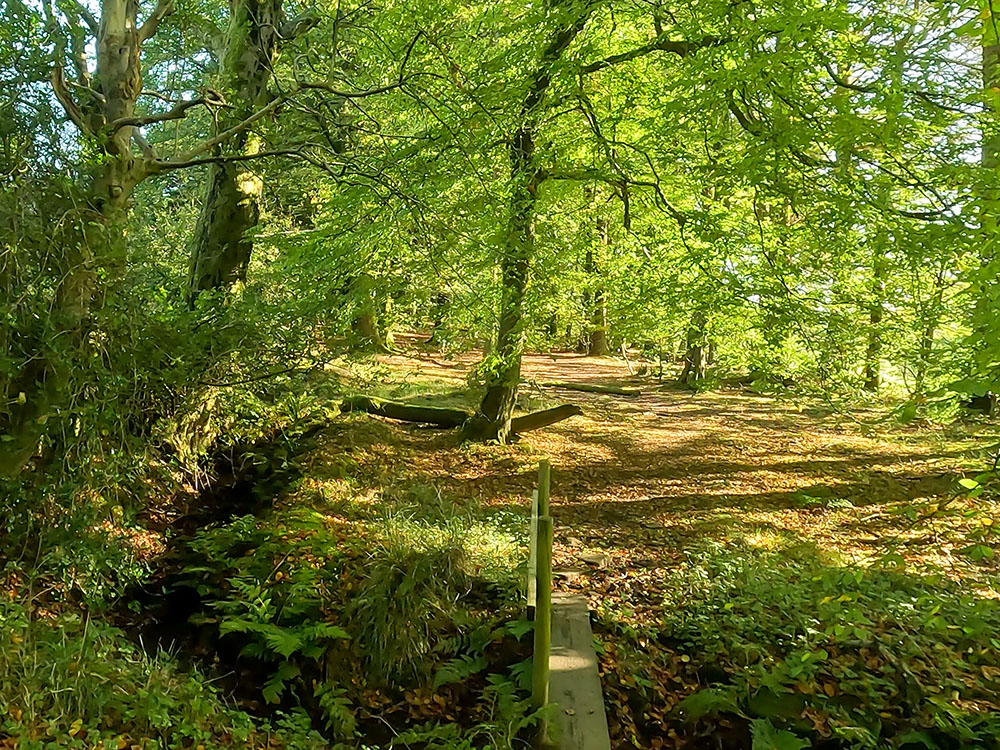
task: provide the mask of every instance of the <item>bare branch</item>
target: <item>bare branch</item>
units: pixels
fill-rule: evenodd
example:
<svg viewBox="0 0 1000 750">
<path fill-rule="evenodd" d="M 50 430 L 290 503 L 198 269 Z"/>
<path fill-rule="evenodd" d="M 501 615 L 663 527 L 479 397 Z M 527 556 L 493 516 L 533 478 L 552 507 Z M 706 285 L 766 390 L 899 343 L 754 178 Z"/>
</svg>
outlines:
<svg viewBox="0 0 1000 750">
<path fill-rule="evenodd" d="M 151 173 L 182 169 L 216 163 L 232 163 L 249 161 L 278 156 L 302 158 L 310 161 L 300 149 L 277 149 L 248 154 L 219 155 L 190 159 L 185 161 L 156 159 L 150 166 Z"/>
<path fill-rule="evenodd" d="M 137 127 L 132 132 L 132 139 L 139 147 L 144 159 L 148 162 L 155 162 L 160 159 L 155 149 L 145 138 L 141 133 Z"/>
<path fill-rule="evenodd" d="M 187 162 L 221 144 L 233 136 L 249 127 L 275 110 L 281 104 L 288 100 L 291 95 L 286 95 L 275 98 L 265 106 L 242 121 L 213 137 L 208 139 L 184 154 L 176 160 L 177 165 Z M 162 168 L 170 168 L 174 161 L 158 162 Z"/>
<path fill-rule="evenodd" d="M 709 37 L 696 41 L 673 40 L 662 34 L 645 45 L 629 51 L 612 55 L 585 65 L 580 72 L 584 74 L 589 74 L 617 64 L 639 58 L 656 51 L 662 51 L 684 57 L 703 48 L 722 45 L 728 40 L 717 37 Z"/>
<path fill-rule="evenodd" d="M 319 24 L 321 18 L 314 9 L 310 9 L 289 20 L 282 24 L 278 31 L 279 35 L 283 41 L 290 41 L 300 36 Z"/>
<path fill-rule="evenodd" d="M 178 101 L 169 111 L 160 114 L 138 117 L 123 118 L 113 121 L 111 125 L 113 132 L 121 128 L 130 126 L 139 127 L 156 123 L 185 118 L 187 110 L 199 105 L 222 104 L 215 100 L 208 100 L 204 97 L 199 97 L 195 99 Z"/>
<path fill-rule="evenodd" d="M 50 81 L 55 95 L 69 118 L 82 133 L 89 135 L 93 134 L 80 107 L 70 94 L 66 82 L 62 65 L 58 61 L 51 71 Z"/>
<path fill-rule="evenodd" d="M 85 5 L 77 0 L 70 0 L 73 4 L 73 10 L 84 22 L 93 36 L 97 37 L 100 25 L 96 18 Z"/>
<path fill-rule="evenodd" d="M 423 34 L 422 30 L 416 34 L 407 46 L 400 68 L 397 80 L 389 84 L 365 90 L 352 92 L 339 90 L 328 84 L 321 82 L 297 82 L 298 89 L 307 89 L 322 90 L 334 95 L 347 99 L 358 99 L 391 91 L 402 87 L 406 81 L 405 72 L 414 47 Z M 289 97 L 296 92 L 289 93 Z"/>
<path fill-rule="evenodd" d="M 173 12 L 174 8 L 173 0 L 158 0 L 158 3 L 148 18 L 142 25 L 139 30 L 139 42 L 141 43 L 149 39 L 155 34 L 160 23 L 164 18 Z"/>
</svg>

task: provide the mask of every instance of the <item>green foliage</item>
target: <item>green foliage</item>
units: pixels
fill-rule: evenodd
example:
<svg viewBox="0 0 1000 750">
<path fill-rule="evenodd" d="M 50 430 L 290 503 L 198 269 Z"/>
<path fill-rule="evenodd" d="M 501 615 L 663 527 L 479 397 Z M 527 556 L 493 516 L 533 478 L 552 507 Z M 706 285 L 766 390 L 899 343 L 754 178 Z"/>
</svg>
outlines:
<svg viewBox="0 0 1000 750">
<path fill-rule="evenodd" d="M 182 671 L 171 657 L 162 653 L 150 658 L 125 638 L 124 634 L 100 621 L 70 613 L 54 615 L 8 600 L 0 601 L 0 699 L 0 733 L 12 737 L 17 746 L 31 750 L 54 747 L 116 747 L 137 742 L 154 749 L 202 746 L 206 748 L 267 747 L 271 737 L 277 747 L 301 750 L 316 750 L 324 746 L 319 736 L 301 724 L 292 732 L 253 718 L 224 704 L 208 678 L 196 672 Z"/>
<path fill-rule="evenodd" d="M 516 573 L 509 568 L 509 553 L 516 548 L 512 540 L 485 525 L 460 516 L 450 516 L 434 521 L 407 514 L 396 514 L 384 518 L 366 573 L 348 613 L 358 632 L 358 645 L 374 676 L 399 685 L 429 679 L 433 652 L 454 653 L 463 646 L 471 651 L 444 665 L 433 680 L 440 685 L 481 671 L 481 650 L 495 635 L 488 629 L 476 628 L 477 618 L 471 613 L 486 584 L 503 600 L 510 602 L 516 589 Z M 464 636 L 458 641 L 454 640 L 455 629 Z"/>
<path fill-rule="evenodd" d="M 417 484 L 376 514 L 366 504 L 315 497 L 315 505 L 281 505 L 258 519 L 249 515 L 198 533 L 190 544 L 191 558 L 178 585 L 194 587 L 206 609 L 192 618 L 195 624 L 212 629 L 222 640 L 239 643 L 242 653 L 268 664 L 260 690 L 265 701 L 285 703 L 307 695 L 317 708 L 329 736 L 349 741 L 357 732 L 357 705 L 367 689 L 394 690 L 480 683 L 494 662 L 490 652 L 505 638 L 519 639 L 526 632 L 523 623 L 502 624 L 518 600 L 519 578 L 510 561 L 519 555 L 523 521 L 502 515 L 483 518 L 459 506 L 429 485 Z M 343 515 L 361 519 L 349 537 L 334 519 Z"/>
<path fill-rule="evenodd" d="M 198 624 L 215 625 L 220 636 L 241 633 L 244 637 L 243 653 L 274 663 L 273 671 L 261 692 L 268 703 L 278 702 L 291 682 L 300 677 L 302 661 L 318 662 L 335 641 L 350 638 L 350 633 L 325 619 L 323 595 L 336 582 L 342 555 L 335 546 L 327 547 L 326 540 L 314 533 L 294 541 L 287 537 L 288 526 L 269 527 L 248 515 L 218 529 L 199 533 L 190 546 L 199 560 L 183 569 L 189 584 L 204 597 L 210 614 L 196 616 Z M 322 521 L 309 512 L 292 515 L 287 521 L 299 532 L 322 530 Z M 291 557 L 292 565 L 284 565 Z"/>
<path fill-rule="evenodd" d="M 483 694 L 489 718 L 466 731 L 453 724 L 444 724 L 433 722 L 411 728 L 395 737 L 390 747 L 421 747 L 427 750 L 471 750 L 482 747 L 504 750 L 530 746 L 530 742 L 525 738 L 526 731 L 536 727 L 543 716 L 547 715 L 546 710 L 532 711 L 530 707 L 530 699 L 524 697 L 513 683 L 499 675 L 494 674 L 489 676 L 489 684 Z"/>
<path fill-rule="evenodd" d="M 829 732 L 843 747 L 900 746 L 911 732 L 920 732 L 939 747 L 990 742 L 1000 729 L 995 714 L 975 709 L 995 695 L 1000 655 L 1000 642 L 996 637 L 1000 616 L 998 604 L 943 579 L 924 579 L 881 570 L 828 567 L 807 554 L 798 558 L 746 548 L 710 547 L 693 555 L 668 581 L 669 600 L 665 602 L 661 636 L 695 663 L 722 670 L 721 686 L 695 693 L 680 706 L 693 720 L 720 712 L 745 714 L 758 719 L 753 723 L 754 747 L 798 747 L 816 730 Z M 816 718 L 815 724 L 802 720 L 807 713 Z"/>
<path fill-rule="evenodd" d="M 810 747 L 810 743 L 790 732 L 777 729 L 767 718 L 754 720 L 751 725 L 752 741 L 752 750 L 803 750 Z"/>
</svg>

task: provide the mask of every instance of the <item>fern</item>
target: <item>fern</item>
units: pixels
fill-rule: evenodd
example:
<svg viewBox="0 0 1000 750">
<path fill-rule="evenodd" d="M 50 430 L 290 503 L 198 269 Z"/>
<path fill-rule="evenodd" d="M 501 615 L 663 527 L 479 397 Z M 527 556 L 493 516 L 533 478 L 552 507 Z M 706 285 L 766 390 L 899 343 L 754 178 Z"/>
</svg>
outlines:
<svg viewBox="0 0 1000 750">
<path fill-rule="evenodd" d="M 483 671 L 488 666 L 488 662 L 484 655 L 465 655 L 449 660 L 436 672 L 433 683 L 434 691 L 445 685 L 460 682 Z"/>
</svg>

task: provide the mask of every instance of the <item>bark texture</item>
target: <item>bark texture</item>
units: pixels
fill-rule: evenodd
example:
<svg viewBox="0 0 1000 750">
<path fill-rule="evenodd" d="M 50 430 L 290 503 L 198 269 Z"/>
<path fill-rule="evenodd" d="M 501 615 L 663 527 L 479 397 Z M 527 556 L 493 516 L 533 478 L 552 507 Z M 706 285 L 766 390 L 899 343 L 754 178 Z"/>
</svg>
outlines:
<svg viewBox="0 0 1000 750">
<path fill-rule="evenodd" d="M 685 347 L 684 368 L 680 377 L 681 382 L 690 387 L 694 387 L 705 379 L 710 356 L 707 338 L 707 317 L 704 311 L 698 310 L 692 316 L 686 337 Z"/>
<path fill-rule="evenodd" d="M 137 0 L 102 0 L 100 24 L 95 33 L 96 70 L 90 71 L 86 57 L 86 39 L 78 20 L 64 38 L 56 34 L 55 64 L 51 74 L 52 91 L 85 143 L 99 156 L 90 172 L 79 175 L 73 194 L 62 196 L 65 203 L 53 241 L 60 280 L 55 289 L 52 312 L 61 330 L 52 340 L 38 343 L 38 355 L 7 382 L 6 407 L 0 409 L 0 432 L 6 439 L 0 443 L 0 474 L 14 475 L 20 472 L 36 451 L 49 416 L 64 398 L 68 374 L 64 361 L 70 352 L 86 347 L 86 325 L 100 299 L 120 281 L 125 263 L 125 224 L 132 191 L 153 169 L 151 163 L 131 147 L 138 130 L 127 122 L 135 116 L 136 101 L 142 89 L 141 46 L 170 8 L 169 3 L 158 5 L 156 23 L 139 24 Z M 75 70 L 74 86 L 93 89 L 97 95 L 74 98 L 62 62 L 68 43 Z"/>
<path fill-rule="evenodd" d="M 212 163 L 208 169 L 203 207 L 192 239 L 188 295 L 192 302 L 201 291 L 227 287 L 245 278 L 253 247 L 249 234 L 259 221 L 263 182 L 248 165 L 253 162 Z M 222 132 L 241 122 L 266 105 L 269 99 L 268 86 L 278 54 L 280 35 L 284 20 L 281 0 L 231 0 L 231 13 L 226 45 L 220 67 L 222 82 L 229 105 L 218 119 L 218 131 Z M 231 153 L 250 155 L 259 151 L 259 141 L 247 128 L 228 140 L 226 147 Z M 221 143 L 214 153 L 222 154 Z"/>
<path fill-rule="evenodd" d="M 589 356 L 606 356 L 610 351 L 608 336 L 607 302 L 605 289 L 600 284 L 600 274 L 592 250 L 588 249 L 586 259 L 586 269 L 588 276 L 597 281 L 598 285 L 593 294 L 591 314 L 591 325 L 587 352 Z M 600 243 L 607 248 L 610 244 L 610 229 L 608 221 L 604 219 L 597 219 L 597 232 Z"/>
<path fill-rule="evenodd" d="M 484 395 L 477 414 L 466 426 L 466 436 L 471 439 L 509 441 L 519 381 L 523 346 L 523 310 L 535 240 L 533 226 L 537 197 L 544 175 L 536 162 L 536 139 L 543 111 L 544 100 L 551 83 L 551 70 L 584 27 L 594 7 L 588 3 L 566 24 L 552 35 L 530 77 L 509 144 L 510 183 L 511 187 L 508 221 L 500 264 L 502 287 L 494 366 L 490 369 Z"/>
<path fill-rule="evenodd" d="M 881 386 L 882 325 L 884 314 L 886 267 L 886 262 L 881 250 L 876 248 L 873 263 L 872 288 L 872 298 L 869 310 L 869 321 L 868 340 L 866 350 L 863 387 L 866 392 L 877 392 Z"/>
</svg>

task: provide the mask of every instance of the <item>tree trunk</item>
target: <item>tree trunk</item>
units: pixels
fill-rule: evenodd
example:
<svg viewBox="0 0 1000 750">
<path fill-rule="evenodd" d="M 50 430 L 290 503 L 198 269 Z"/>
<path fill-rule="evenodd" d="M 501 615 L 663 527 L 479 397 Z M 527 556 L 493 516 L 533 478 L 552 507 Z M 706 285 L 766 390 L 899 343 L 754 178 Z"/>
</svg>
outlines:
<svg viewBox="0 0 1000 750">
<path fill-rule="evenodd" d="M 449 293 L 441 291 L 435 294 L 432 298 L 432 322 L 431 333 L 427 343 L 437 344 L 444 326 L 445 319 L 451 303 L 451 299 Z"/>
<path fill-rule="evenodd" d="M 574 404 L 567 404 L 513 418 L 511 422 L 511 434 L 521 434 L 525 432 L 541 428 L 583 413 L 582 408 Z"/>
<path fill-rule="evenodd" d="M 471 417 L 471 413 L 463 409 L 439 407 L 411 404 L 363 396 L 356 396 L 345 399 L 341 404 L 341 412 L 358 411 L 397 420 L 429 424 L 450 428 L 460 427 Z"/>
<path fill-rule="evenodd" d="M 608 394 L 632 397 L 638 397 L 642 395 L 642 391 L 638 389 L 612 385 L 606 385 L 586 383 L 562 382 L 545 382 L 540 384 L 544 387 L 559 388 L 583 392 L 594 393 Z"/>
<path fill-rule="evenodd" d="M 686 349 L 684 357 L 684 368 L 680 377 L 680 382 L 692 388 L 705 379 L 707 372 L 707 354 L 706 350 L 707 338 L 707 317 L 704 311 L 698 310 L 693 313 L 686 338 Z"/>
<path fill-rule="evenodd" d="M 467 423 L 465 434 L 469 439 L 507 442 L 511 434 L 511 420 L 515 405 L 519 381 L 523 346 L 523 310 L 530 264 L 534 251 L 533 223 L 537 196 L 543 176 L 535 161 L 535 140 L 545 96 L 551 82 L 552 68 L 585 25 L 595 6 L 587 3 L 582 11 L 565 26 L 557 30 L 547 45 L 528 83 L 527 91 L 519 112 L 519 124 L 512 134 L 509 146 L 511 190 L 508 224 L 500 263 L 502 288 L 495 364 L 489 368 L 485 391 L 478 413 Z"/>
<path fill-rule="evenodd" d="M 245 277 L 252 251 L 252 240 L 248 235 L 259 221 L 263 182 L 251 170 L 246 163 L 210 164 L 203 207 L 192 239 L 188 295 L 192 303 L 201 291 L 226 288 Z M 269 95 L 267 88 L 278 53 L 279 32 L 283 22 L 282 0 L 232 0 L 230 20 L 225 50 L 220 65 L 221 77 L 230 107 L 222 110 L 217 127 L 222 132 L 241 122 L 267 103 Z M 228 147 L 234 154 L 253 154 L 260 150 L 258 139 L 246 129 L 229 141 Z M 222 154 L 220 146 L 215 153 Z"/>
<path fill-rule="evenodd" d="M 260 214 L 260 202 L 263 191 L 263 182 L 239 164 L 226 163 L 209 165 L 204 200 L 193 239 L 188 296 L 193 301 L 201 291 L 226 288 L 236 282 L 245 280 L 253 245 L 248 233 L 257 224 Z"/>
<path fill-rule="evenodd" d="M 591 325 L 587 352 L 589 356 L 604 356 L 609 353 L 606 293 L 602 286 L 598 285 L 593 293 L 591 312 Z M 597 232 L 600 243 L 606 247 L 610 244 L 609 223 L 604 219 L 598 218 L 597 223 Z M 599 274 L 592 249 L 588 249 L 586 256 L 586 272 L 591 279 L 599 281 Z"/>
<path fill-rule="evenodd" d="M 510 435 L 510 421 L 514 411 L 519 381 L 523 343 L 523 310 L 530 261 L 534 248 L 533 219 L 539 180 L 534 164 L 534 129 L 523 125 L 515 135 L 510 147 L 512 191 L 509 223 L 504 251 L 501 257 L 501 277 L 502 289 L 496 350 L 492 356 L 497 361 L 490 374 L 478 414 L 468 423 L 466 435 L 472 439 L 508 442 Z"/>
<path fill-rule="evenodd" d="M 982 55 L 983 83 L 988 117 L 982 135 L 981 163 L 986 177 L 987 186 L 982 192 L 981 227 L 988 243 L 995 243 L 1000 209 L 1000 190 L 997 186 L 997 173 L 1000 166 L 1000 128 L 997 123 L 1000 118 L 1000 34 L 1000 4 L 993 0 L 982 0 L 983 20 Z"/>
<path fill-rule="evenodd" d="M 885 261 L 881 248 L 876 248 L 876 253 L 873 264 L 872 295 L 872 301 L 869 311 L 869 327 L 865 361 L 863 389 L 868 392 L 877 392 L 881 385 L 882 324 L 884 313 L 885 279 L 886 272 Z"/>
<path fill-rule="evenodd" d="M 935 278 L 934 293 L 924 311 L 924 325 L 921 336 L 917 359 L 917 367 L 915 373 L 914 382 L 911 392 L 911 398 L 920 398 L 923 394 L 927 376 L 930 367 L 935 335 L 940 319 L 943 298 L 945 270 L 942 266 Z"/>
<path fill-rule="evenodd" d="M 51 79 L 54 94 L 81 135 L 98 156 L 92 172 L 78 175 L 82 188 L 76 195 L 66 196 L 66 207 L 59 219 L 56 251 L 61 274 L 54 295 L 53 318 L 59 322 L 60 332 L 53 341 L 38 344 L 38 356 L 7 382 L 6 406 L 0 408 L 0 475 L 17 475 L 36 451 L 50 416 L 63 398 L 70 373 L 66 359 L 86 349 L 86 325 L 97 303 L 122 278 L 125 260 L 125 225 L 129 200 L 136 185 L 150 173 L 145 162 L 130 150 L 136 128 L 130 125 L 111 127 L 107 124 L 133 117 L 142 85 L 140 48 L 143 38 L 137 19 L 139 9 L 136 0 L 104 0 L 96 48 L 96 74 L 92 76 L 83 60 L 77 73 L 79 87 L 94 88 L 97 95 L 76 101 L 68 88 L 57 43 L 57 61 Z"/>
<path fill-rule="evenodd" d="M 998 257 L 998 232 L 1000 228 L 1000 33 L 1000 3 L 995 0 L 981 0 L 982 38 L 982 63 L 984 102 L 981 136 L 981 154 L 982 182 L 979 187 L 980 250 L 980 270 L 972 319 L 972 364 L 975 374 L 994 380 L 997 376 L 995 363 L 1000 359 L 1000 351 L 995 332 L 1000 326 L 997 307 L 1000 300 L 1000 261 Z"/>
<path fill-rule="evenodd" d="M 354 338 L 357 346 L 373 350 L 380 353 L 386 353 L 390 352 L 387 342 L 379 325 L 378 306 L 375 291 L 376 281 L 368 273 L 363 273 L 354 280 L 353 291 L 358 307 L 358 312 L 354 319 Z"/>
</svg>

